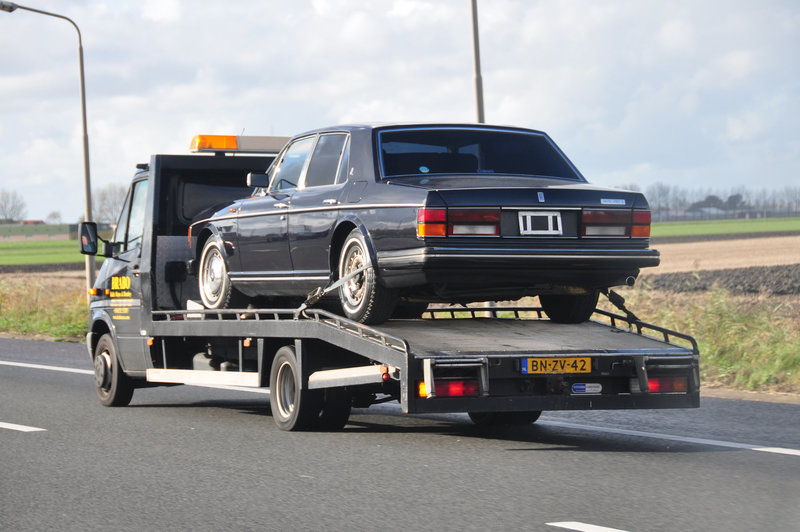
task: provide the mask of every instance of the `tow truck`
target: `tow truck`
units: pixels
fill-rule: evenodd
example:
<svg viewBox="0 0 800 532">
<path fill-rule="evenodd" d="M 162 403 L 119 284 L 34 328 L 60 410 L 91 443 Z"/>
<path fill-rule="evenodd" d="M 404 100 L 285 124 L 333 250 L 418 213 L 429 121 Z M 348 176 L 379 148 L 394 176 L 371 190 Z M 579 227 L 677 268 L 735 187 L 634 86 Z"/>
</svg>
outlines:
<svg viewBox="0 0 800 532">
<path fill-rule="evenodd" d="M 392 319 L 375 328 L 356 323 L 320 306 L 324 295 L 348 279 L 333 279 L 299 304 L 231 309 L 205 309 L 200 303 L 188 229 L 194 216 L 213 205 L 250 194 L 248 173 L 264 173 L 287 140 L 282 137 L 198 136 L 192 140 L 192 155 L 157 154 L 138 166 L 112 239 L 100 238 L 95 222 L 83 222 L 79 229 L 81 253 L 106 257 L 92 289 L 86 343 L 94 367 L 95 385 L 100 402 L 107 406 L 128 406 L 136 388 L 174 384 L 269 388 L 269 401 L 274 420 L 281 430 L 337 430 L 346 426 L 353 407 L 365 408 L 378 403 L 399 402 L 403 413 L 467 413 L 476 424 L 531 424 L 546 410 L 642 409 L 699 407 L 699 348 L 693 337 L 639 320 L 614 291 L 605 293 L 620 312 L 597 310 L 590 321 L 573 325 L 548 321 L 541 308 L 493 306 L 429 308 L 420 319 Z"/>
</svg>

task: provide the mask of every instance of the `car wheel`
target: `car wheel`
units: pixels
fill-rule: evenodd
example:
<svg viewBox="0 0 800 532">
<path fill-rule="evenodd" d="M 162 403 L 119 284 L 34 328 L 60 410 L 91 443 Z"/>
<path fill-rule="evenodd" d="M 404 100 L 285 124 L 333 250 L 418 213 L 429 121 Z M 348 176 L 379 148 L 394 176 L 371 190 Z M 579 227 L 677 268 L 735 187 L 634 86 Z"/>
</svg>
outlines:
<svg viewBox="0 0 800 532">
<path fill-rule="evenodd" d="M 211 309 L 226 309 L 231 302 L 233 289 L 228 273 L 223 251 L 216 239 L 212 238 L 206 242 L 202 252 L 198 276 L 198 281 L 200 296 L 205 307 Z"/>
<path fill-rule="evenodd" d="M 542 413 L 541 411 L 524 411 L 520 412 L 469 412 L 468 414 L 473 423 L 480 426 L 515 425 L 529 425 L 536 422 Z"/>
<path fill-rule="evenodd" d="M 299 369 L 294 348 L 290 346 L 284 346 L 277 351 L 271 366 L 270 377 L 270 406 L 274 421 L 281 430 L 294 431 L 313 428 L 317 421 L 321 408 L 321 394 L 315 390 L 304 389 L 299 383 Z"/>
<path fill-rule="evenodd" d="M 539 298 L 542 308 L 551 321 L 558 323 L 581 323 L 588 320 L 595 310 L 598 299 L 599 292 L 595 290 L 588 294 L 581 294 L 575 295 L 569 294 L 547 295 L 540 295 Z"/>
<path fill-rule="evenodd" d="M 130 403 L 134 390 L 132 382 L 120 367 L 114 341 L 110 334 L 104 334 L 99 340 L 94 352 L 94 369 L 96 389 L 99 400 L 105 406 L 126 406 Z"/>
<path fill-rule="evenodd" d="M 366 265 L 367 269 L 350 279 L 339 287 L 339 297 L 345 316 L 355 321 L 366 324 L 378 324 L 384 322 L 392 315 L 397 301 L 397 297 L 394 291 L 379 284 L 374 267 L 371 263 L 364 237 L 357 228 L 349 234 L 340 254 L 338 266 L 338 274 L 340 279 Z"/>
</svg>

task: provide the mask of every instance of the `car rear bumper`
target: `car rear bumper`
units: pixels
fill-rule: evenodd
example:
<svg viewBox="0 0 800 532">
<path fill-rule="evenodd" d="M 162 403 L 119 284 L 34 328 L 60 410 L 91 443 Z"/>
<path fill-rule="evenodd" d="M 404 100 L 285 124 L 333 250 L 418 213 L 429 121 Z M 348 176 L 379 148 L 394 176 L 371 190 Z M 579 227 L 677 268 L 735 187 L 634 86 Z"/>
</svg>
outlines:
<svg viewBox="0 0 800 532">
<path fill-rule="evenodd" d="M 659 251 L 652 249 L 567 249 L 454 248 L 428 247 L 409 250 L 378 252 L 379 269 L 386 285 L 395 287 L 412 286 L 424 283 L 445 283 L 465 286 L 476 283 L 492 286 L 575 285 L 596 288 L 625 284 L 627 277 L 637 277 L 640 268 L 657 266 L 660 261 Z"/>
</svg>

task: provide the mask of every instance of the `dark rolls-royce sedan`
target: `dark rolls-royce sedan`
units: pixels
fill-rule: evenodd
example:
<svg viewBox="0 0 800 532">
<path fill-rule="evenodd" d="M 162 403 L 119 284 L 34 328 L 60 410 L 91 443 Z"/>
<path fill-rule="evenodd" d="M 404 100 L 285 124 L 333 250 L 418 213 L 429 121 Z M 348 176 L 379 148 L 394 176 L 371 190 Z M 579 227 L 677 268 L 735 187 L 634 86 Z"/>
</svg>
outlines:
<svg viewBox="0 0 800 532">
<path fill-rule="evenodd" d="M 339 126 L 307 132 L 291 139 L 264 174 L 249 174 L 252 196 L 219 206 L 196 221 L 191 227 L 201 299 L 207 308 L 239 307 L 250 298 L 303 297 L 313 290 L 347 278 L 338 288 L 338 304 L 348 318 L 373 325 L 392 317 L 419 315 L 430 302 L 462 303 L 508 299 L 537 294 L 547 315 L 556 322 L 578 322 L 589 319 L 601 289 L 633 282 L 642 267 L 659 265 L 659 253 L 649 247 L 651 217 L 647 201 L 641 193 L 591 186 L 545 132 L 526 129 L 483 125 L 426 125 Z"/>
</svg>

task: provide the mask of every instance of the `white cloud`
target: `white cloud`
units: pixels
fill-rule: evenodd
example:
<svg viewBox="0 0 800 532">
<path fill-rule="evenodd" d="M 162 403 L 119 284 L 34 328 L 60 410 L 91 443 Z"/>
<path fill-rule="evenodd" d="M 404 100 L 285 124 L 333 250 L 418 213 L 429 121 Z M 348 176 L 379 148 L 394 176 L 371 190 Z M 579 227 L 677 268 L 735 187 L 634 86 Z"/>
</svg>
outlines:
<svg viewBox="0 0 800 532">
<path fill-rule="evenodd" d="M 687 52 L 693 49 L 694 42 L 693 33 L 693 28 L 690 22 L 682 19 L 674 19 L 668 21 L 663 24 L 658 34 L 658 40 L 663 49 L 668 52 Z"/>
<path fill-rule="evenodd" d="M 180 0 L 145 0 L 141 6 L 141 14 L 144 19 L 160 23 L 166 23 L 175 21 L 179 19 L 181 15 L 181 5 Z"/>
</svg>

